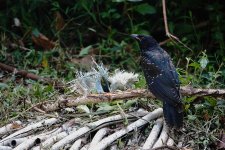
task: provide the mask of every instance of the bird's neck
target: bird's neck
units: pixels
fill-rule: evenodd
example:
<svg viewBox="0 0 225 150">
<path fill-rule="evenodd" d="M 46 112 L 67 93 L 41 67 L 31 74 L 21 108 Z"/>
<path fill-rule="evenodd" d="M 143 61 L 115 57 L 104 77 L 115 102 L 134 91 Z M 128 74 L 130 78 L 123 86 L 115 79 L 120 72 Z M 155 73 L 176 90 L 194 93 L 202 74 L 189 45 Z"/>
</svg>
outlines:
<svg viewBox="0 0 225 150">
<path fill-rule="evenodd" d="M 161 49 L 159 45 L 157 43 L 155 44 L 146 46 L 144 45 L 141 46 L 141 51 L 144 52 L 152 51 L 156 50 Z"/>
</svg>

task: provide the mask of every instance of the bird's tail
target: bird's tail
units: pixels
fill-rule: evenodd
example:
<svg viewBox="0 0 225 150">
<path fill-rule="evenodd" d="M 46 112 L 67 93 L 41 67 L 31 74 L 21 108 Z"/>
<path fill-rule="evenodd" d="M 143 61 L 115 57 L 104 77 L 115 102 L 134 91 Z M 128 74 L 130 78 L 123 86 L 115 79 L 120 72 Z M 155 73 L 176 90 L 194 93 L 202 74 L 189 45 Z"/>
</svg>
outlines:
<svg viewBox="0 0 225 150">
<path fill-rule="evenodd" d="M 177 128 L 181 128 L 183 124 L 183 107 L 182 103 L 181 103 L 176 106 L 172 105 L 173 104 L 165 103 L 164 101 L 163 105 L 163 109 L 164 117 L 168 126 L 171 127 Z"/>
</svg>

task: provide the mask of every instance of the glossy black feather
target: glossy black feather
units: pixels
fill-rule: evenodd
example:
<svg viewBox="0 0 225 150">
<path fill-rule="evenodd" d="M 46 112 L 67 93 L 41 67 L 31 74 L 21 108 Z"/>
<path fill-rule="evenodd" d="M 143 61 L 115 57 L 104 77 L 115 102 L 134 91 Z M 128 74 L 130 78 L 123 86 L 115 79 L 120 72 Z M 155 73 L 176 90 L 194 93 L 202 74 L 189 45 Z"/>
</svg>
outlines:
<svg viewBox="0 0 225 150">
<path fill-rule="evenodd" d="M 145 78 L 147 82 L 149 90 L 159 99 L 163 101 L 164 116 L 166 121 L 169 126 L 179 128 L 182 126 L 183 122 L 183 107 L 180 94 L 180 85 L 178 75 L 174 66 L 168 53 L 161 48 L 158 44 L 151 36 L 137 35 L 136 34 L 141 50 L 141 59 L 140 63 L 144 73 Z"/>
</svg>

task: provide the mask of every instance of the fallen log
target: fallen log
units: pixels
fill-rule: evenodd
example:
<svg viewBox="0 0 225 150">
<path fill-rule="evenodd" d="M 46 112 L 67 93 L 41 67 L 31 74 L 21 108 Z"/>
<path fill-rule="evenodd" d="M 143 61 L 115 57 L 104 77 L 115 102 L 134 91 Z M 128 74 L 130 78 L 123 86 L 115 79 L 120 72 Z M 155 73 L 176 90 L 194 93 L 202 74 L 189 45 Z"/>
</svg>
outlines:
<svg viewBox="0 0 225 150">
<path fill-rule="evenodd" d="M 145 89 L 138 89 L 134 90 L 122 91 L 110 93 L 95 94 L 91 94 L 87 96 L 73 97 L 60 96 L 58 101 L 54 102 L 55 103 L 49 102 L 47 101 L 37 105 L 39 107 L 45 111 L 48 112 L 57 110 L 61 108 L 76 106 L 83 104 L 93 103 L 106 102 L 110 102 L 114 100 L 124 100 L 136 98 L 144 98 L 142 97 L 149 98 L 155 98 L 152 93 Z M 225 97 L 225 89 L 206 89 L 194 88 L 186 86 L 182 87 L 181 88 L 181 94 L 184 96 L 192 96 L 201 97 L 206 96 L 221 97 Z"/>
</svg>

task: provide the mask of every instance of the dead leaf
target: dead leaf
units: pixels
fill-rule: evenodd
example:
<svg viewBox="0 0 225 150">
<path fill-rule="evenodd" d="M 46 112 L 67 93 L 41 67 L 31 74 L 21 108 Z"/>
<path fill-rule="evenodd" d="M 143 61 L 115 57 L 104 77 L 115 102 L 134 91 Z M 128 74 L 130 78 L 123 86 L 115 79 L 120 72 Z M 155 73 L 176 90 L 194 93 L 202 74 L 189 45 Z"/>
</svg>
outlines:
<svg viewBox="0 0 225 150">
<path fill-rule="evenodd" d="M 64 26 L 65 25 L 64 20 L 61 14 L 59 14 L 61 13 L 57 11 L 55 14 L 55 18 L 56 16 L 55 21 L 55 27 L 57 31 L 61 30 Z"/>
<path fill-rule="evenodd" d="M 207 113 L 209 112 L 205 112 L 204 116 L 203 114 L 204 120 L 209 121 L 210 117 L 211 116 Z"/>
<path fill-rule="evenodd" d="M 221 124 L 225 126 L 225 116 L 220 116 L 219 120 Z"/>
<path fill-rule="evenodd" d="M 95 58 L 90 55 L 87 55 L 81 58 L 74 58 L 70 61 L 73 62 L 75 64 L 79 65 L 81 67 L 86 69 L 90 69 L 93 64 L 93 59 Z"/>
<path fill-rule="evenodd" d="M 45 69 L 46 68 L 50 65 L 48 65 L 48 61 L 46 57 L 44 56 L 42 60 L 42 65 Z"/>
<path fill-rule="evenodd" d="M 11 128 L 12 129 L 18 129 L 22 128 L 22 125 L 21 124 L 17 122 L 13 122 Z"/>
<path fill-rule="evenodd" d="M 49 40 L 46 36 L 41 33 L 36 29 L 34 31 L 33 29 L 32 35 L 32 39 L 35 44 L 42 47 L 46 49 L 51 49 L 55 47 L 55 43 L 54 42 Z"/>
</svg>

